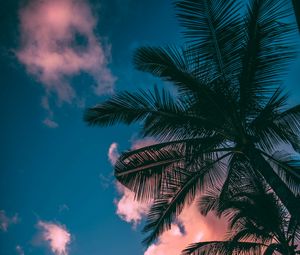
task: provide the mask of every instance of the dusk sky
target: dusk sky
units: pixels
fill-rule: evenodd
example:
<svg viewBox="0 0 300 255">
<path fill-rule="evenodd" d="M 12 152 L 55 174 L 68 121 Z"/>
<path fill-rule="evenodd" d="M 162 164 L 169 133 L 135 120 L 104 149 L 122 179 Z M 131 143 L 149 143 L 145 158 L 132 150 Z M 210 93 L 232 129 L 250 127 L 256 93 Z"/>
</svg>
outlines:
<svg viewBox="0 0 300 255">
<path fill-rule="evenodd" d="M 158 242 L 148 248 L 141 246 L 143 220 L 149 208 L 149 204 L 141 204 L 133 200 L 133 194 L 114 180 L 113 173 L 113 164 L 121 151 L 153 143 L 153 139 L 139 139 L 138 134 L 138 125 L 129 127 L 121 125 L 107 128 L 88 127 L 83 121 L 83 113 L 86 108 L 94 105 L 118 91 L 167 85 L 149 75 L 134 70 L 132 64 L 132 54 L 137 47 L 145 45 L 163 46 L 169 44 L 179 45 L 183 43 L 171 0 L 42 0 L 0 0 L 0 75 L 1 83 L 0 104 L 1 128 L 0 137 L 1 144 L 0 171 L 0 255 L 18 255 L 52 254 L 57 255 L 173 255 L 177 254 L 188 244 L 196 241 L 222 238 L 226 224 L 211 217 L 203 219 L 193 205 L 185 210 L 169 231 L 162 235 Z M 290 104 L 299 103 L 300 87 L 296 78 L 300 69 L 299 56 L 291 67 L 285 84 L 291 96 Z"/>
</svg>

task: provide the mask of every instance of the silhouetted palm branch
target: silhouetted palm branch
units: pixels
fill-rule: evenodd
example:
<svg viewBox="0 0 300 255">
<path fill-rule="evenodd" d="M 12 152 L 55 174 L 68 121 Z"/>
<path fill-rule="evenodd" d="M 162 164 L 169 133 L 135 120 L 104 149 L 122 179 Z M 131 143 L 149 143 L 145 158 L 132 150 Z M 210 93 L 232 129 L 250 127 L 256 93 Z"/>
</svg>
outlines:
<svg viewBox="0 0 300 255">
<path fill-rule="evenodd" d="M 227 235 L 227 240 L 215 242 L 201 242 L 193 244 L 184 250 L 182 254 L 190 254 L 194 255 L 203 254 L 270 254 L 277 252 L 284 255 L 289 254 L 297 254 L 297 248 L 294 242 L 299 240 L 300 230 L 300 225 L 295 218 L 291 217 L 276 196 L 262 180 L 254 180 L 250 177 L 245 179 L 243 187 L 240 187 L 237 182 L 228 184 L 229 191 L 222 198 L 216 189 L 210 189 L 200 200 L 199 206 L 202 212 L 207 212 L 207 210 L 212 210 L 219 216 L 224 215 L 229 221 L 229 231 Z M 245 178 L 250 173 L 246 173 Z"/>
<path fill-rule="evenodd" d="M 219 200 L 210 203 L 204 213 L 217 208 L 217 204 L 228 196 L 233 194 L 232 183 L 237 183 L 241 192 L 250 185 L 246 180 L 251 179 L 266 182 L 275 193 L 296 221 L 300 221 L 299 182 L 299 174 L 298 159 L 293 161 L 276 157 L 275 151 L 280 151 L 279 147 L 287 145 L 299 152 L 300 130 L 300 105 L 289 108 L 287 103 L 288 97 L 283 92 L 281 85 L 288 65 L 294 56 L 294 45 L 291 39 L 292 27 L 282 21 L 291 13 L 286 0 L 249 0 L 244 17 L 240 17 L 240 2 L 231 0 L 183 0 L 174 2 L 187 42 L 185 47 L 141 47 L 134 54 L 134 64 L 137 69 L 154 75 L 173 84 L 177 90 L 171 93 L 164 89 L 145 90 L 118 93 L 106 101 L 86 111 L 84 120 L 91 125 L 107 126 L 119 123 L 131 124 L 136 122 L 140 124 L 142 137 L 151 136 L 157 140 L 157 144 L 122 154 L 115 167 L 115 175 L 119 181 L 135 192 L 137 200 L 156 199 L 144 231 L 151 232 L 145 242 L 148 245 L 170 226 L 170 222 L 180 213 L 184 203 L 189 203 L 202 188 L 209 185 L 214 186 L 219 183 L 220 177 L 226 175 L 225 181 L 220 192 Z M 215 167 L 207 168 L 212 162 L 217 162 L 225 155 L 230 156 Z"/>
</svg>

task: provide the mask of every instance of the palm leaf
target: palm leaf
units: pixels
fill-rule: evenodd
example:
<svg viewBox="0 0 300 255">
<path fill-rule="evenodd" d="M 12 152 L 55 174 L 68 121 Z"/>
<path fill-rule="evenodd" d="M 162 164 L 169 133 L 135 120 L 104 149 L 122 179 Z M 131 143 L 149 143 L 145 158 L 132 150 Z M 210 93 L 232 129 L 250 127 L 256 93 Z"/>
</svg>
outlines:
<svg viewBox="0 0 300 255">
<path fill-rule="evenodd" d="M 300 159 L 296 156 L 294 157 L 289 154 L 281 152 L 277 152 L 272 155 L 266 154 L 268 153 L 263 153 L 269 160 L 272 164 L 274 169 L 278 174 L 287 184 L 290 188 L 290 189 L 297 194 L 300 194 Z"/>
<path fill-rule="evenodd" d="M 262 255 L 262 251 L 264 247 L 264 244 L 252 242 L 244 242 L 222 241 L 212 241 L 210 242 L 201 242 L 192 244 L 184 250 L 183 250 L 181 254 L 184 255 L 209 255 L 213 254 L 218 255 L 252 255 L 250 254 Z"/>
<path fill-rule="evenodd" d="M 208 76 L 210 75 L 210 69 L 197 68 L 204 71 L 200 76 L 193 71 L 192 66 L 188 61 L 188 57 L 186 51 L 182 51 L 169 47 L 162 48 L 154 47 L 142 47 L 135 52 L 134 62 L 137 69 L 148 72 L 160 77 L 165 80 L 170 81 L 179 89 L 179 99 L 182 103 L 190 115 L 205 119 L 206 124 L 214 131 L 219 132 L 226 133 L 225 137 L 230 137 L 231 133 L 235 133 L 231 129 L 234 122 L 230 122 L 232 109 L 236 109 L 234 95 L 228 93 L 227 84 L 229 88 L 231 83 L 227 82 L 226 86 L 216 78 L 211 80 Z M 168 119 L 163 119 L 165 125 L 168 125 Z M 148 123 L 155 123 L 151 119 Z M 169 130 L 172 126 L 170 122 Z"/>
<path fill-rule="evenodd" d="M 240 2 L 232 0 L 205 0 L 201 1 L 191 0 L 185 0 L 181 1 L 176 1 L 175 6 L 177 10 L 177 16 L 181 25 L 185 28 L 183 33 L 190 48 L 190 53 L 195 56 L 194 61 L 197 62 L 202 62 L 209 66 L 213 70 L 215 75 L 229 78 L 229 75 L 233 76 L 233 75 L 237 69 L 237 54 L 239 46 L 241 20 L 239 17 L 239 12 Z"/>
<path fill-rule="evenodd" d="M 282 89 L 278 88 L 274 93 L 262 110 L 258 111 L 257 116 L 251 121 L 250 125 L 251 131 L 250 131 L 254 141 L 265 150 L 271 151 L 275 149 L 279 144 L 286 143 L 291 145 L 296 148 L 298 147 L 297 139 L 298 135 L 291 129 L 289 124 L 285 121 L 283 121 L 283 109 L 287 103 L 287 95 L 282 93 Z"/>
<path fill-rule="evenodd" d="M 217 172 L 220 172 L 221 162 L 219 162 L 227 157 L 232 153 L 228 153 L 215 160 L 201 162 L 202 167 L 192 166 L 191 171 L 186 171 L 180 174 L 181 178 L 178 178 L 179 174 L 173 171 L 172 176 L 169 176 L 168 183 L 165 187 L 164 195 L 157 199 L 155 201 L 148 215 L 147 221 L 143 231 L 147 232 L 151 231 L 150 235 L 143 241 L 147 245 L 151 244 L 158 236 L 171 227 L 171 223 L 174 218 L 179 215 L 186 203 L 189 204 L 194 200 L 196 194 L 201 190 L 209 183 L 214 183 L 220 181 L 220 177 Z M 172 177 L 175 173 L 175 178 Z"/>
<path fill-rule="evenodd" d="M 293 46 L 291 44 L 291 27 L 279 21 L 290 14 L 290 10 L 286 8 L 287 4 L 285 0 L 252 0 L 248 7 L 245 21 L 246 31 L 240 54 L 242 57 L 242 66 L 240 78 L 240 108 L 242 116 L 254 114 L 265 103 L 268 98 L 270 93 L 272 94 L 276 88 L 282 81 L 282 76 L 294 54 Z"/>
<path fill-rule="evenodd" d="M 184 49 L 168 46 L 164 48 L 160 47 L 139 47 L 134 54 L 133 62 L 136 69 L 141 71 L 150 73 L 167 81 L 171 82 L 178 87 L 179 91 L 184 92 L 188 92 L 193 93 L 198 92 L 199 87 L 206 85 L 210 71 L 207 67 L 205 72 L 203 69 L 203 73 L 200 77 L 193 72 L 192 65 L 190 65 L 189 57 L 187 53 Z"/>
<path fill-rule="evenodd" d="M 215 159 L 220 152 L 231 151 L 230 147 L 218 149 L 219 145 L 223 142 L 222 137 L 217 136 L 198 138 L 166 142 L 144 147 L 139 149 L 123 153 L 115 165 L 115 176 L 120 182 L 136 193 L 136 198 L 139 200 L 146 200 L 158 197 L 161 192 L 161 184 L 166 181 L 168 177 L 167 172 L 171 172 L 178 167 L 187 167 L 194 164 L 200 159 L 207 159 L 205 158 Z"/>
</svg>

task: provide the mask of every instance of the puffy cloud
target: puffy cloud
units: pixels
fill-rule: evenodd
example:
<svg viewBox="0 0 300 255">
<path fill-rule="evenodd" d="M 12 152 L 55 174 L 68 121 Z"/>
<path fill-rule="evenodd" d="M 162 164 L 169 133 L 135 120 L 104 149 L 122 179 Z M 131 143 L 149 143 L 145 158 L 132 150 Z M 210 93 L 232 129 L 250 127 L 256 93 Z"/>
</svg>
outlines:
<svg viewBox="0 0 300 255">
<path fill-rule="evenodd" d="M 0 210 L 0 230 L 4 232 L 6 232 L 8 230 L 9 226 L 14 225 L 12 224 L 17 224 L 20 220 L 17 213 L 16 215 L 15 213 L 15 215 L 11 217 L 7 216 L 5 211 L 4 210 Z"/>
<path fill-rule="evenodd" d="M 113 167 L 116 163 L 120 155 L 120 153 L 118 150 L 118 144 L 115 142 L 111 144 L 108 150 L 108 158 L 112 166 L 113 164 Z M 154 144 L 155 142 L 156 141 L 152 138 L 146 138 L 142 139 L 136 139 L 131 141 L 132 145 L 131 144 L 131 149 L 133 150 L 137 149 Z"/>
<path fill-rule="evenodd" d="M 121 194 L 121 198 L 119 200 L 115 199 L 115 203 L 117 208 L 116 212 L 119 217 L 125 221 L 133 224 L 133 228 L 137 226 L 144 216 L 146 216 L 149 210 L 151 205 L 150 203 L 140 202 L 136 200 L 135 201 L 134 193 L 120 183 L 116 184 L 118 192 Z"/>
<path fill-rule="evenodd" d="M 117 161 L 117 160 L 120 155 L 118 149 L 118 144 L 116 143 L 112 143 L 109 148 L 108 153 L 108 158 L 111 164 L 114 166 Z"/>
<path fill-rule="evenodd" d="M 47 95 L 53 93 L 57 95 L 60 102 L 72 102 L 76 95 L 75 91 L 69 83 L 69 78 L 82 72 L 87 73 L 93 77 L 97 85 L 94 87 L 94 91 L 97 95 L 112 91 L 115 79 L 108 67 L 110 55 L 110 45 L 105 48 L 95 33 L 97 21 L 93 15 L 90 7 L 86 1 L 81 0 L 53 0 L 49 1 L 33 0 L 26 6 L 20 10 L 20 21 L 21 43 L 20 48 L 16 53 L 20 62 L 24 64 L 28 73 L 32 75 L 44 85 Z"/>
<path fill-rule="evenodd" d="M 201 241 L 216 240 L 222 240 L 226 231 L 226 221 L 223 219 L 218 219 L 211 215 L 204 217 L 199 213 L 196 203 L 193 203 L 190 207 L 186 207 L 183 211 L 178 218 L 178 224 L 173 224 L 170 230 L 163 233 L 156 244 L 152 244 L 145 252 L 144 255 L 176 255 L 180 254 L 182 250 L 192 243 Z"/>
<path fill-rule="evenodd" d="M 59 255 L 67 255 L 68 253 L 68 247 L 71 242 L 71 235 L 64 225 L 63 225 L 56 223 L 49 222 L 39 221 L 37 225 L 37 226 L 40 230 L 40 235 L 39 237 L 44 241 L 48 243 L 51 250 L 54 254 Z"/>
<path fill-rule="evenodd" d="M 121 197 L 119 199 L 115 199 L 114 202 L 117 208 L 116 213 L 119 217 L 125 221 L 133 224 L 133 227 L 136 227 L 141 220 L 147 213 L 150 207 L 150 203 L 143 203 L 136 201 L 134 193 L 120 183 L 116 183 L 117 189 Z M 115 164 L 117 160 L 120 155 L 118 149 L 118 143 L 112 143 L 109 148 L 108 153 L 108 157 L 112 165 L 116 165 Z M 136 146 L 142 147 L 146 142 L 142 142 L 142 139 L 133 143 L 132 148 L 136 148 Z"/>
</svg>

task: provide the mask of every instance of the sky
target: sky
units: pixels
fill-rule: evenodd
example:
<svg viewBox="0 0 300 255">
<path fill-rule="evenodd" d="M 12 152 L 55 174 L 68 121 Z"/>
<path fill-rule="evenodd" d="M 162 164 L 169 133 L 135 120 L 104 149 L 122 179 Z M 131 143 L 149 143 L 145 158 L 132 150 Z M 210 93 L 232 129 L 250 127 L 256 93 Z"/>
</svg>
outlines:
<svg viewBox="0 0 300 255">
<path fill-rule="evenodd" d="M 162 84 L 157 79 L 133 69 L 132 62 L 132 54 L 137 47 L 147 45 L 183 44 L 171 0 L 77 0 L 12 0 L 0 2 L 0 115 L 1 119 L 0 134 L 0 255 L 18 255 L 52 254 L 57 255 L 120 255 L 175 255 L 188 244 L 199 240 L 220 239 L 226 227 L 226 222 L 210 217 L 203 219 L 194 205 L 185 209 L 171 229 L 162 235 L 158 242 L 147 248 L 140 245 L 143 238 L 140 230 L 150 205 L 135 202 L 132 193 L 120 184 L 116 184 L 113 175 L 113 166 L 120 152 L 155 143 L 152 139 L 139 139 L 137 126 L 126 127 L 122 125 L 106 128 L 90 128 L 82 121 L 85 108 L 101 102 L 118 91 L 142 88 L 150 88 L 155 84 Z M 291 104 L 299 103 L 300 87 L 296 77 L 300 69 L 300 58 L 292 64 L 285 84 L 291 93 Z"/>
</svg>

